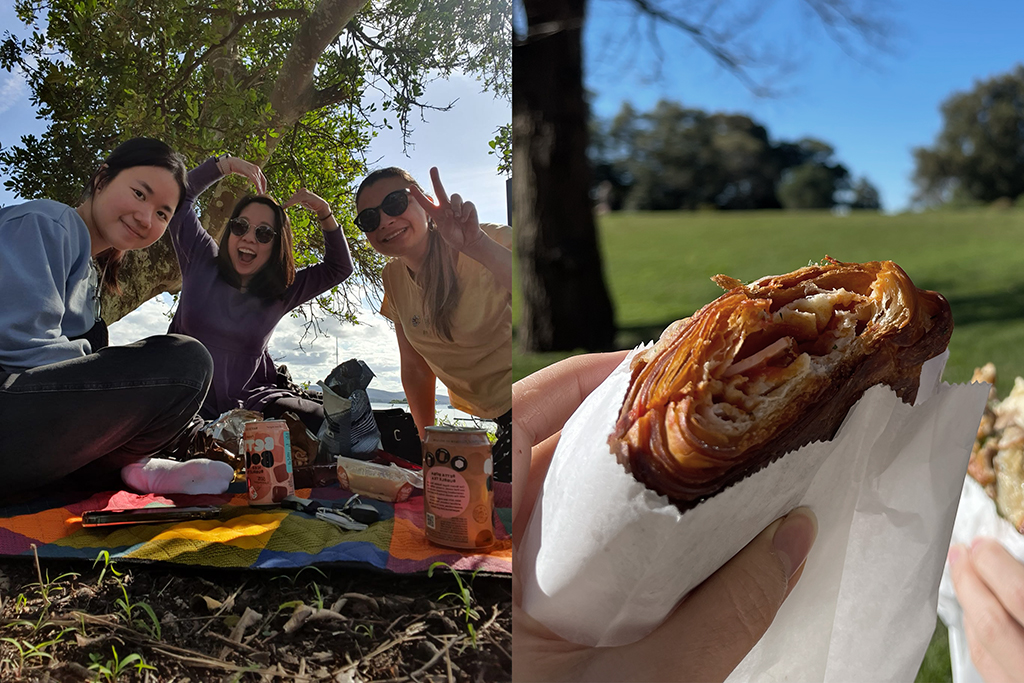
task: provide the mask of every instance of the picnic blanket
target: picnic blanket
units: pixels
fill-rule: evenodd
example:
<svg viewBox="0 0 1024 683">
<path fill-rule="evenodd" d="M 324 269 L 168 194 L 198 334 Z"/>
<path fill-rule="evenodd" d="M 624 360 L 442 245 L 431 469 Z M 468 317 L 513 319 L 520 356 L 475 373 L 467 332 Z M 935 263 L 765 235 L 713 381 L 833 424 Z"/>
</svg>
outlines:
<svg viewBox="0 0 1024 683">
<path fill-rule="evenodd" d="M 407 501 L 395 505 L 362 498 L 381 512 L 380 520 L 362 531 L 348 531 L 304 513 L 280 508 L 250 508 L 243 492 L 213 496 L 136 494 L 124 491 L 91 494 L 57 493 L 27 502 L 0 508 L 0 556 L 32 556 L 34 544 L 40 557 L 93 560 L 105 549 L 112 560 L 167 563 L 226 568 L 287 569 L 320 564 L 339 564 L 370 567 L 390 572 L 404 574 L 426 571 L 433 562 L 443 561 L 455 569 L 511 574 L 511 485 L 495 482 L 495 532 L 498 542 L 486 553 L 463 552 L 431 544 L 424 536 L 423 496 L 419 492 Z M 86 510 L 129 509 L 162 505 L 224 505 L 220 519 L 158 524 L 83 528 L 79 519 Z M 323 501 L 345 501 L 351 494 L 335 484 L 329 487 L 296 490 L 296 496 Z"/>
</svg>

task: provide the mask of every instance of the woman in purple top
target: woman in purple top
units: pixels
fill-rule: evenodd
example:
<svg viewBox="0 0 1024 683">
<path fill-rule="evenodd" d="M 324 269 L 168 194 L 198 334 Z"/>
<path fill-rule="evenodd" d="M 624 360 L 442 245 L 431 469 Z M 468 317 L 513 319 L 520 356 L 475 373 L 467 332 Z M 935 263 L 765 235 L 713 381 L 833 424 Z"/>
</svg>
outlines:
<svg viewBox="0 0 1024 683">
<path fill-rule="evenodd" d="M 182 273 L 182 291 L 169 331 L 194 337 L 203 343 L 214 359 L 213 381 L 200 414 L 207 419 L 214 419 L 226 411 L 241 407 L 262 412 L 267 419 L 281 416 L 286 411 L 296 412 L 315 434 L 323 419 L 323 406 L 276 386 L 276 370 L 267 347 L 274 328 L 286 313 L 342 282 L 354 271 L 348 245 L 327 201 L 302 188 L 282 205 L 265 195 L 266 179 L 257 165 L 228 155 L 211 158 L 189 173 L 185 199 L 168 227 Z M 252 181 L 260 195 L 243 197 L 236 205 L 218 243 L 202 227 L 194 211 L 194 200 L 215 182 L 227 174 L 237 174 Z M 295 271 L 290 223 L 283 208 L 297 204 L 316 212 L 325 240 L 324 262 Z"/>
</svg>

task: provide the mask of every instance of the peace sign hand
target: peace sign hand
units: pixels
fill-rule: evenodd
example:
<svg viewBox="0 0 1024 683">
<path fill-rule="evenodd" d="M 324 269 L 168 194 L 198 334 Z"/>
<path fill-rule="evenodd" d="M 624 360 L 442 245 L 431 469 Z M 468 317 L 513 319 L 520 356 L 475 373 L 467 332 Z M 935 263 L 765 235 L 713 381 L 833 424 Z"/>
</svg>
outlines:
<svg viewBox="0 0 1024 683">
<path fill-rule="evenodd" d="M 265 194 L 267 187 L 267 180 L 260 167 L 255 164 L 237 157 L 229 156 L 221 160 L 218 165 L 224 175 L 232 174 L 241 176 L 249 180 L 255 187 L 258 194 Z"/>
<path fill-rule="evenodd" d="M 476 208 L 472 202 L 464 202 L 459 194 L 455 194 L 449 199 L 442 185 L 437 167 L 432 167 L 430 173 L 434 191 L 438 198 L 438 204 L 436 204 L 413 184 L 409 189 L 412 196 L 434 221 L 441 236 L 447 243 L 460 252 L 464 252 L 477 244 L 485 236 L 480 227 Z"/>
</svg>

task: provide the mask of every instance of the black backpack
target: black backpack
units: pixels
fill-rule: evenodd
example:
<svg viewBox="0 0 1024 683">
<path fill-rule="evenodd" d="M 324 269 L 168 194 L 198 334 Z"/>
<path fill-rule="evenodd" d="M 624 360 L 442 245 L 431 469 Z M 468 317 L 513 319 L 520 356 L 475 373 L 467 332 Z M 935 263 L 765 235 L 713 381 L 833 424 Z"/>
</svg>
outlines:
<svg viewBox="0 0 1024 683">
<path fill-rule="evenodd" d="M 373 415 L 380 433 L 383 451 L 418 465 L 422 465 L 422 446 L 414 419 L 410 413 L 401 408 L 374 410 Z"/>
</svg>

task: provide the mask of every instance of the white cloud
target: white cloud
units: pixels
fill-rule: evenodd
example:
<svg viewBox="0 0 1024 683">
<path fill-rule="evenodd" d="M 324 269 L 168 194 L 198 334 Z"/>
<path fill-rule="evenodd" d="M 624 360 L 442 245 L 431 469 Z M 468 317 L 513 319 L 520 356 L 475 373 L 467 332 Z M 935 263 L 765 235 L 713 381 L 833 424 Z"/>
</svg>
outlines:
<svg viewBox="0 0 1024 683">
<path fill-rule="evenodd" d="M 20 103 L 19 101 L 26 97 L 28 92 L 28 85 L 23 73 L 20 69 L 15 69 L 0 82 L 0 113 L 5 112 Z"/>
<path fill-rule="evenodd" d="M 169 299 L 166 295 L 161 295 L 147 302 L 120 320 L 109 326 L 110 345 L 124 345 L 147 337 L 166 333 L 170 322 L 167 315 L 170 310 Z"/>
<path fill-rule="evenodd" d="M 270 353 L 277 365 L 286 364 L 295 382 L 314 382 L 324 379 L 337 364 L 353 358 L 363 360 L 376 375 L 370 386 L 385 391 L 403 391 L 400 374 L 400 360 L 396 334 L 383 317 L 364 306 L 358 313 L 359 319 L 366 322 L 359 325 L 342 324 L 332 318 L 322 322 L 320 326 L 323 334 L 315 338 L 307 334 L 303 340 L 306 324 L 305 318 L 285 316 L 274 331 L 269 344 Z M 145 303 L 134 311 L 110 326 L 110 344 L 115 345 L 126 344 L 149 336 L 165 334 L 169 325 L 170 297 L 161 295 Z M 445 390 L 439 382 L 437 393 L 446 394 Z"/>
<path fill-rule="evenodd" d="M 396 334 L 383 317 L 364 306 L 358 313 L 358 318 L 364 323 L 359 325 L 342 324 L 333 318 L 323 321 L 320 326 L 321 335 L 314 338 L 311 334 L 306 334 L 306 321 L 303 317 L 294 318 L 287 316 L 280 322 L 271 338 L 270 350 L 276 364 L 286 364 L 294 380 L 314 382 L 324 378 L 337 364 L 353 358 L 363 360 L 376 375 L 370 387 L 388 391 L 402 391 L 399 353 Z"/>
</svg>

